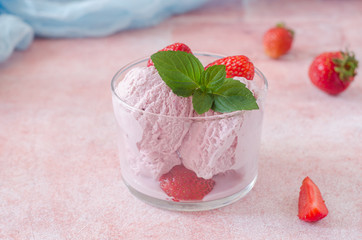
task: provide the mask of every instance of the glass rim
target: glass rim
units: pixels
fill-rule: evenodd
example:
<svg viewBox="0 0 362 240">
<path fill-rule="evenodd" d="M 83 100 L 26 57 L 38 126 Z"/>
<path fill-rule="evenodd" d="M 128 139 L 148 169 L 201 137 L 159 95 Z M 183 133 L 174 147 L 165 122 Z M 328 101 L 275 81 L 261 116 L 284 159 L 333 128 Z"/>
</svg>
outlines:
<svg viewBox="0 0 362 240">
<path fill-rule="evenodd" d="M 135 60 L 121 67 L 116 73 L 113 77 L 111 81 L 111 86 L 112 94 L 117 97 L 117 100 L 121 102 L 123 106 L 132 111 L 155 116 L 175 119 L 194 120 L 205 120 L 222 119 L 236 116 L 241 114 L 246 111 L 254 111 L 252 110 L 243 110 L 235 111 L 227 113 L 222 113 L 217 115 L 207 116 L 192 116 L 188 117 L 182 116 L 174 116 L 155 113 L 149 112 L 132 106 L 120 98 L 116 92 L 116 88 L 115 83 L 119 76 L 126 71 L 139 64 L 147 61 L 151 58 L 148 55 L 147 57 L 143 57 Z M 266 78 L 262 72 L 258 68 L 254 66 L 255 74 L 259 76 L 263 81 L 264 85 L 264 89 L 260 89 L 265 93 L 268 89 L 268 83 Z M 227 56 L 219 54 L 214 53 L 202 52 L 193 52 L 193 55 L 206 57 L 223 58 Z M 255 109 L 258 110 L 260 109 Z"/>
</svg>

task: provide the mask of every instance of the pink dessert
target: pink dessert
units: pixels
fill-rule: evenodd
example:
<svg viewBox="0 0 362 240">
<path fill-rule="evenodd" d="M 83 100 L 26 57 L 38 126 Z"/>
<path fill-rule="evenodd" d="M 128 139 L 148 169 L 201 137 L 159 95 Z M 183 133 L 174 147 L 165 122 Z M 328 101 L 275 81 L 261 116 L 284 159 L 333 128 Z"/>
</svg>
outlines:
<svg viewBox="0 0 362 240">
<path fill-rule="evenodd" d="M 125 130 L 128 136 L 132 136 L 136 132 L 141 133 L 136 141 L 128 141 L 129 143 L 127 154 L 127 161 L 134 174 L 149 177 L 156 179 L 176 165 L 181 164 L 177 151 L 180 147 L 183 139 L 189 129 L 189 124 L 178 121 L 174 121 L 147 114 L 134 114 L 134 123 L 130 123 Z M 190 98 L 182 98 L 172 93 L 172 92 L 162 80 L 155 68 L 151 67 L 133 68 L 119 84 L 116 90 L 117 95 L 128 104 L 136 108 L 146 112 L 164 115 L 174 117 L 187 117 L 192 116 L 193 112 L 192 103 Z"/>
<path fill-rule="evenodd" d="M 252 187 L 257 176 L 257 163 L 263 113 L 263 100 L 266 89 L 264 79 L 261 73 L 255 75 L 258 80 L 247 80 L 242 77 L 232 77 L 244 84 L 250 91 L 259 107 L 258 110 L 238 111 L 227 113 L 216 112 L 211 109 L 199 115 L 194 108 L 192 96 L 186 97 L 176 95 L 166 82 L 153 64 L 149 66 L 142 65 L 134 67 L 127 72 L 115 87 L 113 102 L 116 119 L 119 124 L 121 132 L 119 142 L 121 157 L 121 169 L 123 178 L 130 189 L 152 198 L 166 201 L 189 202 L 206 202 L 224 199 L 244 191 L 248 192 Z M 188 195 L 182 198 L 182 194 L 188 191 Z M 205 193 L 197 194 L 198 190 Z M 155 64 L 157 68 L 157 58 Z"/>
</svg>

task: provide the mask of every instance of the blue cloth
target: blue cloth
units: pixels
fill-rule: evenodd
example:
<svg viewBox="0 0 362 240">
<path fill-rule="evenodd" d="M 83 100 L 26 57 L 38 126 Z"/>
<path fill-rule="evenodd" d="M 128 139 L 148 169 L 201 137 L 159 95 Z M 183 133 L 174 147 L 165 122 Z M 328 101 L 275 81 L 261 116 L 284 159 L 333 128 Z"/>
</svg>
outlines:
<svg viewBox="0 0 362 240">
<path fill-rule="evenodd" d="M 146 27 L 155 25 L 159 23 L 163 20 L 175 14 L 180 14 L 198 8 L 209 0 L 75 0 L 0 0 L 0 16 L 7 14 L 11 14 L 16 16 L 24 21 L 22 26 L 29 24 L 37 36 L 48 37 L 100 37 L 109 35 L 122 30 Z M 9 15 L 4 18 L 0 18 L 0 41 L 8 43 L 7 46 L 11 49 L 10 54 L 18 45 L 19 38 L 23 37 L 23 41 L 27 42 L 30 36 L 29 29 L 20 28 L 19 21 L 8 20 Z M 0 62 L 4 60 L 8 55 L 9 49 L 0 48 Z M 4 33 L 3 26 L 6 24 L 8 33 Z M 13 31 L 13 29 L 24 29 L 21 31 Z"/>
<path fill-rule="evenodd" d="M 6 14 L 1 14 L 0 17 L 0 62 L 5 61 L 12 53 L 14 49 L 23 50 L 27 49 L 33 40 L 34 34 L 33 29 L 29 25 L 25 23 L 18 17 Z"/>
</svg>

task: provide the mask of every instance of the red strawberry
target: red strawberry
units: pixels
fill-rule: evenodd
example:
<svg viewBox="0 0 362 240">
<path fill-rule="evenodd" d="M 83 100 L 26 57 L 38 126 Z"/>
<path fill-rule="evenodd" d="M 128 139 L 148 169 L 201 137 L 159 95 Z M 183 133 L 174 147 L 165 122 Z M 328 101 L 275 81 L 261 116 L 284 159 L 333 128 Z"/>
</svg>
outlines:
<svg viewBox="0 0 362 240">
<path fill-rule="evenodd" d="M 290 29 L 286 28 L 284 24 L 283 23 L 279 23 L 275 27 L 268 30 L 265 34 L 263 40 L 264 49 L 266 54 L 272 58 L 278 58 L 283 55 L 287 53 L 290 49 L 291 48 L 294 36 L 294 32 Z"/>
<path fill-rule="evenodd" d="M 249 58 L 245 56 L 241 55 L 237 55 L 239 56 L 231 56 L 220 59 L 217 60 L 207 65 L 205 68 L 206 69 L 211 66 L 216 65 L 225 65 L 226 67 L 227 78 L 239 77 L 243 77 L 251 81 L 254 77 L 254 66 L 252 62 L 250 62 Z"/>
<path fill-rule="evenodd" d="M 312 180 L 307 176 L 303 181 L 302 185 L 300 189 L 298 208 L 299 208 L 298 217 L 302 220 L 309 222 L 317 221 L 323 218 L 328 215 L 328 210 L 325 204 L 319 189 Z"/>
<path fill-rule="evenodd" d="M 169 45 L 164 48 L 158 51 L 183 51 L 188 53 L 192 53 L 191 49 L 185 44 L 181 43 L 176 43 Z M 154 65 L 151 59 L 149 59 L 147 66 L 150 67 L 148 66 L 152 66 Z"/>
<path fill-rule="evenodd" d="M 207 179 L 200 178 L 192 171 L 186 168 L 182 165 L 178 165 L 173 167 L 169 172 L 161 176 L 159 180 L 161 189 L 169 196 L 173 198 L 174 201 L 185 200 L 201 200 L 214 188 L 215 182 L 211 179 L 205 180 Z"/>
<path fill-rule="evenodd" d="M 315 58 L 310 66 L 309 71 L 309 77 L 313 84 L 322 90 L 332 95 L 336 95 L 345 90 L 350 84 L 353 81 L 356 74 L 356 70 L 358 66 L 358 62 L 355 58 L 353 53 L 345 52 L 326 52 L 321 54 Z"/>
</svg>

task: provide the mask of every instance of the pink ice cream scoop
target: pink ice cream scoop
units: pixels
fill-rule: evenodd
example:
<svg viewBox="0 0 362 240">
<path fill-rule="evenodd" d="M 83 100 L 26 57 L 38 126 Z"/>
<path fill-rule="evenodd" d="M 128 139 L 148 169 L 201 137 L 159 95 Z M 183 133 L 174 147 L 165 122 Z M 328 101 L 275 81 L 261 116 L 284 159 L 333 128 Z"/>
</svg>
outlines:
<svg viewBox="0 0 362 240">
<path fill-rule="evenodd" d="M 124 130 L 128 138 L 126 142 L 127 157 L 131 168 L 135 173 L 156 179 L 165 173 L 169 171 L 172 167 L 181 163 L 177 151 L 180 147 L 183 139 L 190 127 L 190 123 L 174 117 L 188 117 L 193 115 L 192 99 L 180 97 L 174 94 L 170 88 L 163 81 L 154 67 L 138 67 L 132 69 L 118 85 L 116 92 L 121 99 L 129 105 L 141 110 L 131 115 L 135 118 L 129 120 L 129 125 L 124 121 Z M 117 118 L 124 120 L 126 116 Z M 164 115 L 160 118 L 157 114 Z"/>
<path fill-rule="evenodd" d="M 183 165 L 187 168 L 194 171 L 198 176 L 207 179 L 211 178 L 216 174 L 225 172 L 230 169 L 232 169 L 235 164 L 235 149 L 238 142 L 237 132 L 239 131 L 243 121 L 243 115 L 242 113 L 235 117 L 226 118 L 221 120 L 217 117 L 223 117 L 211 110 L 203 115 L 208 116 L 215 116 L 216 118 L 193 123 L 182 144 L 179 150 Z"/>
<path fill-rule="evenodd" d="M 240 112 L 231 116 L 225 116 L 211 110 L 200 116 L 215 116 L 213 118 L 207 119 L 203 119 L 202 121 L 193 123 L 189 131 L 185 137 L 179 150 L 183 165 L 187 168 L 194 171 L 198 176 L 207 179 L 211 178 L 216 175 L 232 169 L 240 168 L 242 163 L 236 161 L 236 149 L 240 141 L 237 134 L 241 132 L 240 130 L 245 124 L 245 115 L 248 120 L 252 111 L 245 112 Z M 248 88 L 252 90 L 256 96 L 255 88 L 252 81 L 249 81 L 244 78 L 237 77 L 236 79 L 246 84 Z M 201 115 L 194 113 L 196 117 Z M 252 138 L 248 139 L 252 142 Z"/>
</svg>

